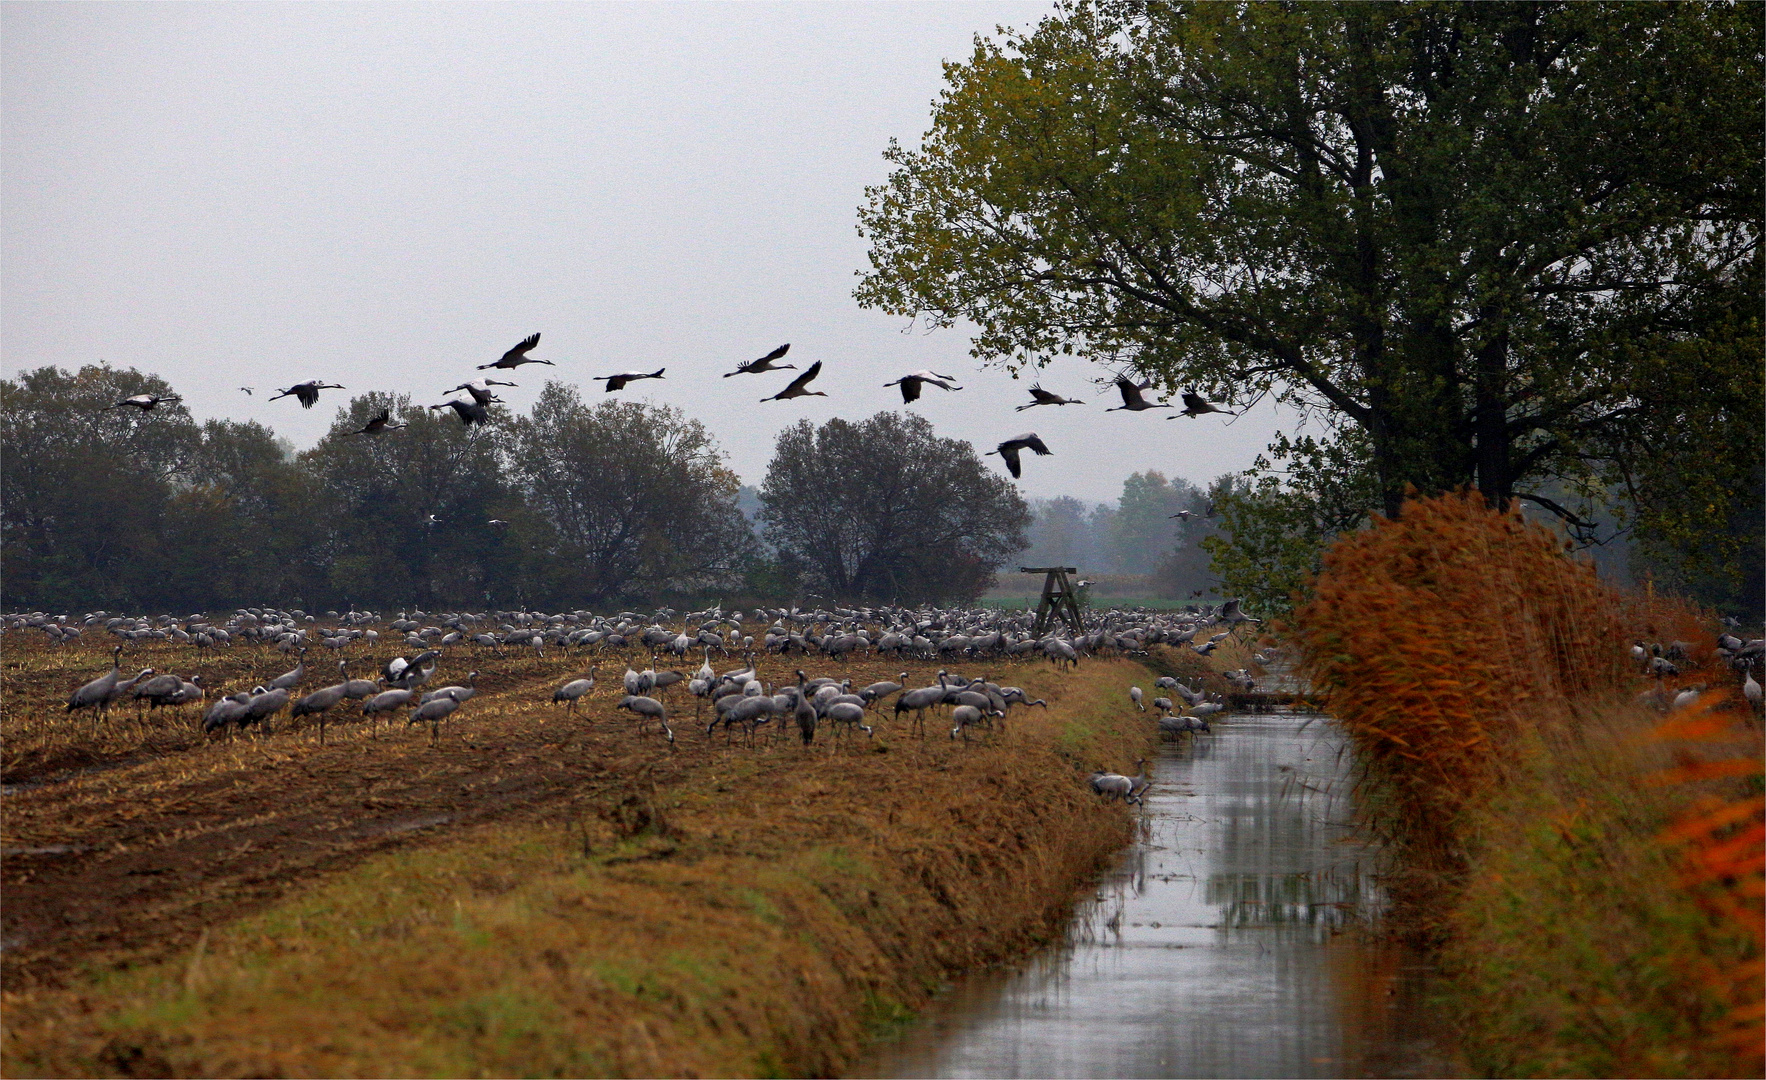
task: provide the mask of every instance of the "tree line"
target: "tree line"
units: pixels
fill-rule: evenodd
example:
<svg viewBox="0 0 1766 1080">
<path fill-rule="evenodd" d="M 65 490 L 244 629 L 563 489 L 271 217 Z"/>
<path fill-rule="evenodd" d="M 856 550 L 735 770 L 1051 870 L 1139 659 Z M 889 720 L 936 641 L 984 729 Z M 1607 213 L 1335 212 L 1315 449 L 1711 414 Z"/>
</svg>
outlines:
<svg viewBox="0 0 1766 1080">
<path fill-rule="evenodd" d="M 0 382 L 0 604 L 4 609 L 196 611 L 265 603 L 312 608 L 594 608 L 697 598 L 789 603 L 803 600 L 966 603 L 993 585 L 997 568 L 1023 546 L 1030 513 L 1013 487 L 988 471 L 970 443 L 939 438 L 922 418 L 885 412 L 861 422 L 802 423 L 781 433 L 753 522 L 738 507 L 739 482 L 707 428 L 672 407 L 620 401 L 587 402 L 568 384 L 549 381 L 526 414 L 494 405 L 486 424 L 468 426 L 396 394 L 372 392 L 352 398 L 317 445 L 300 452 L 261 423 L 217 419 L 197 422 L 179 402 L 146 412 L 112 407 L 132 394 L 172 395 L 172 387 L 156 375 L 96 364 L 72 372 L 48 366 Z M 403 429 L 352 436 L 384 408 Z"/>
</svg>

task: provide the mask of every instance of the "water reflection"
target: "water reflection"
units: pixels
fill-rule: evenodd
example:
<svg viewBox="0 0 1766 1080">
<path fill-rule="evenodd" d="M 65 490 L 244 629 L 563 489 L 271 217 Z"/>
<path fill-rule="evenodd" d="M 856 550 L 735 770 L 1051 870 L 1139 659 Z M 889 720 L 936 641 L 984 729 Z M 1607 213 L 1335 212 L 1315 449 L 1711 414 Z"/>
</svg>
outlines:
<svg viewBox="0 0 1766 1080">
<path fill-rule="evenodd" d="M 1373 859 L 1348 827 L 1348 763 L 1334 725 L 1289 713 L 1237 716 L 1210 734 L 1166 747 L 1157 763 L 1139 838 L 1075 916 L 1066 942 L 1014 971 L 969 979 L 935 1006 L 921 1023 L 859 1070 L 858 1075 L 984 1077 L 1427 1076 L 1451 1072 L 1418 1017 L 1429 972 L 1412 957 L 1357 930 L 1383 903 Z"/>
</svg>

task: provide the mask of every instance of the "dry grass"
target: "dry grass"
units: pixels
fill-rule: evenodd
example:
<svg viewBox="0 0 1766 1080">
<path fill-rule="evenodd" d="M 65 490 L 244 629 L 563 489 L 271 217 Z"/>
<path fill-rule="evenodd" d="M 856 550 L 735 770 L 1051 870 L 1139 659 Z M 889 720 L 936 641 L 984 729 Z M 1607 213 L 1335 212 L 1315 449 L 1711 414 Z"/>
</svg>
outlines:
<svg viewBox="0 0 1766 1080">
<path fill-rule="evenodd" d="M 306 726 L 261 739 L 184 742 L 166 752 L 150 730 L 102 733 L 95 743 L 41 711 L 71 686 L 29 692 L 23 674 L 55 663 L 9 645 L 4 725 L 39 732 L 29 762 L 145 759 L 8 797 L 7 844 L 37 849 L 69 845 L 83 854 L 7 860 L 9 936 L 52 935 L 8 951 L 4 1061 L 7 1075 L 176 1072 L 198 1074 L 826 1074 L 852 1058 L 871 1030 L 901 1017 L 949 974 L 1009 957 L 1057 932 L 1076 887 L 1127 838 L 1128 817 L 1089 796 L 1082 774 L 1092 766 L 1127 767 L 1150 740 L 1146 718 L 1128 711 L 1123 687 L 1150 675 L 1127 661 L 1092 662 L 1070 675 L 1040 665 L 992 672 L 1049 699 L 1053 709 L 1017 714 L 1004 732 L 965 746 L 934 730 L 922 741 L 885 725 L 876 741 L 847 738 L 837 747 L 762 739 L 751 749 L 677 727 L 679 752 L 637 733 L 604 693 L 575 721 L 544 701 L 579 662 L 522 656 L 479 665 L 498 673 L 432 750 L 425 732 L 334 725 L 327 747 Z M 50 933 L 45 907 L 98 909 L 87 932 Z M 256 682 L 289 666 L 275 654 L 238 659 L 242 677 Z M 902 664 L 847 664 L 857 683 L 896 673 Z M 781 679 L 802 661 L 770 662 Z M 72 686 L 96 672 L 69 669 Z"/>
<path fill-rule="evenodd" d="M 1685 673 L 1657 690 L 1729 678 L 1710 661 L 1715 624 L 1705 614 L 1662 596 L 1620 597 L 1601 586 L 1589 568 L 1565 556 L 1549 532 L 1487 509 L 1474 494 L 1408 502 L 1401 517 L 1347 538 L 1328 556 L 1315 601 L 1299 613 L 1299 639 L 1316 684 L 1356 745 L 1365 772 L 1358 792 L 1364 819 L 1397 853 L 1396 892 L 1411 928 L 1441 944 L 1451 973 L 1449 1001 L 1466 1026 L 1465 1047 L 1476 1068 L 1494 1075 L 1760 1075 L 1761 1068 L 1762 809 L 1758 725 L 1741 707 L 1662 722 L 1637 699 L 1649 684 L 1627 655 L 1632 640 L 1689 643 Z"/>
</svg>

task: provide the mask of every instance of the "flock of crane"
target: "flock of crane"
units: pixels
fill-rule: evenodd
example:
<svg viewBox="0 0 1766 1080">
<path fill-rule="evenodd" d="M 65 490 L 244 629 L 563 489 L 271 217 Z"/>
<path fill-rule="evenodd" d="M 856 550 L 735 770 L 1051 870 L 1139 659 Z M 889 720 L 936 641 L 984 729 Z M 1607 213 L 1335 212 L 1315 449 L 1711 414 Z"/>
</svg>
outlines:
<svg viewBox="0 0 1766 1080">
<path fill-rule="evenodd" d="M 97 631 L 116 638 L 110 670 L 72 691 L 66 711 L 89 710 L 100 723 L 111 708 L 133 704 L 139 710 L 208 704 L 201 717 L 204 734 L 268 729 L 278 714 L 317 721 L 320 742 L 338 719 L 390 721 L 404 713 L 409 724 L 426 724 L 435 745 L 443 722 L 475 696 L 478 669 L 515 650 L 583 655 L 588 670 L 554 688 L 550 700 L 572 714 L 595 691 L 602 660 L 625 663 L 615 707 L 635 714 L 641 734 L 653 727 L 672 749 L 684 705 L 669 705 L 669 693 L 679 686 L 693 701 L 693 718 L 710 738 L 722 726 L 726 741 L 770 731 L 779 739 L 794 731 L 807 747 L 819 731 L 870 735 L 885 714 L 924 737 L 927 717 L 948 708 L 949 737 L 967 742 L 974 731 L 1002 732 L 1011 710 L 1048 705 L 1020 688 L 953 671 L 959 665 L 1036 660 L 1070 666 L 1089 656 L 1144 653 L 1157 643 L 1210 655 L 1240 626 L 1256 622 L 1231 603 L 1176 612 L 1113 611 L 1089 613 L 1083 632 L 1034 634 L 1031 612 L 925 608 L 758 609 L 750 613 L 713 608 L 681 615 L 667 608 L 653 613 L 403 613 L 388 622 L 371 612 L 309 614 L 268 608 L 239 609 L 223 619 L 125 616 L 96 611 L 77 620 L 38 612 L 0 616 L 0 632 L 35 631 L 62 645 Z M 244 643 L 272 647 L 297 659 L 292 670 L 210 701 L 201 675 L 184 677 L 147 668 L 125 678 L 121 657 L 135 642 L 168 642 L 203 651 Z M 856 687 L 851 679 L 794 672 L 794 681 L 767 682 L 754 661 L 760 654 L 837 662 L 862 655 L 944 663 L 932 685 L 909 687 L 909 674 Z M 1225 703 L 1166 676 L 1155 687 L 1179 698 L 1155 697 L 1161 735 L 1204 732 Z M 369 657 L 338 657 L 336 682 L 301 693 L 311 673 L 306 657 L 312 648 L 377 650 L 387 637 L 409 652 L 382 663 Z M 457 684 L 427 689 L 450 650 L 469 652 L 473 669 Z M 702 662 L 694 672 L 668 669 L 664 661 L 698 654 Z M 1227 682 L 1247 691 L 1253 685 L 1249 671 L 1226 672 Z M 742 665 L 719 673 L 712 654 L 742 658 Z M 374 664 L 374 678 L 351 678 L 351 662 Z M 1135 686 L 1130 702 L 1145 711 L 1144 694 Z"/>
<path fill-rule="evenodd" d="M 489 418 L 489 406 L 501 402 L 493 387 L 512 387 L 518 384 L 486 377 L 465 381 L 447 393 L 466 393 L 466 398 L 453 398 L 428 408 L 453 411 L 464 426 L 482 424 Z M 927 385 L 954 392 L 963 389 L 952 376 L 921 369 L 882 385 L 899 389 L 904 404 L 914 403 Z M 1021 478 L 1021 453 L 1027 449 L 1042 457 L 1053 453 L 1033 430 L 1003 441 L 987 454 L 1000 456 L 1013 478 Z M 1118 374 L 1112 382 L 1124 402 L 1105 411 L 1144 411 L 1177 408 L 1145 398 L 1152 382 L 1138 382 Z M 535 332 L 494 362 L 478 366 L 480 370 L 512 371 L 526 364 L 556 365 L 528 354 L 538 346 L 541 335 Z M 823 365 L 818 359 L 777 393 L 761 399 L 761 403 L 828 394 L 808 388 L 821 372 Z M 740 365 L 723 377 L 796 369 L 796 365 L 780 363 L 791 347 L 786 342 L 758 359 Z M 269 401 L 291 396 L 309 410 L 317 401 L 322 390 L 346 388 L 316 379 L 280 389 Z M 1238 415 L 1205 400 L 1192 389 L 1182 393 L 1183 407 L 1166 418 L 1195 417 L 1210 413 Z M 666 366 L 651 372 L 628 371 L 593 379 L 604 384 L 606 393 L 618 392 L 635 381 L 665 379 Z M 342 433 L 347 436 L 384 434 L 407 426 L 394 421 L 389 408 L 383 408 L 359 429 Z M 1029 389 L 1032 401 L 1015 408 L 1016 412 L 1040 406 L 1083 405 L 1082 400 L 1060 396 L 1034 384 Z M 145 414 L 163 403 L 182 401 L 178 395 L 139 394 L 115 403 L 109 408 L 134 408 Z M 252 387 L 238 388 L 251 396 Z"/>
</svg>

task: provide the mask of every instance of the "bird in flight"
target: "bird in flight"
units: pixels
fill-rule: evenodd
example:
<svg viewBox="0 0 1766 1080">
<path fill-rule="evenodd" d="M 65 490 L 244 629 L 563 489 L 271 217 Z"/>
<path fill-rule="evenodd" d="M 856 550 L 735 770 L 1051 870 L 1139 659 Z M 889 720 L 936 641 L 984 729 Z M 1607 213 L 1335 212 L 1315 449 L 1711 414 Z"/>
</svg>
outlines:
<svg viewBox="0 0 1766 1080">
<path fill-rule="evenodd" d="M 169 395 L 161 396 L 146 394 L 140 394 L 122 400 L 106 408 L 134 407 L 145 413 L 151 411 L 160 404 L 166 402 L 176 403 L 181 402 L 181 397 L 177 395 Z"/>
<path fill-rule="evenodd" d="M 541 334 L 535 333 L 503 354 L 501 358 L 491 364 L 479 365 L 478 370 L 495 368 L 499 369 L 512 370 L 525 363 L 539 363 L 555 366 L 552 361 L 533 359 L 526 354 L 538 344 Z"/>
<path fill-rule="evenodd" d="M 1187 519 L 1191 516 L 1193 512 L 1189 510 L 1182 510 L 1174 514 L 1168 516 L 1172 519 Z"/>
<path fill-rule="evenodd" d="M 749 373 L 759 373 L 772 370 L 788 369 L 796 370 L 794 365 L 788 364 L 778 364 L 773 362 L 785 356 L 791 345 L 787 343 L 778 347 L 759 359 L 739 365 L 735 372 L 725 373 L 724 377 L 731 377 L 738 374 Z"/>
<path fill-rule="evenodd" d="M 1014 479 L 1021 477 L 1020 452 L 1025 449 L 1030 449 L 1040 456 L 1050 456 L 1051 452 L 1033 431 L 1016 436 L 999 444 L 996 449 L 987 453 L 1000 455 Z"/>
<path fill-rule="evenodd" d="M 606 392 L 611 393 L 622 389 L 629 383 L 637 380 L 648 379 L 662 379 L 665 368 L 661 368 L 652 373 L 636 372 L 628 372 L 617 374 L 613 376 L 595 377 L 595 381 L 606 381 Z"/>
<path fill-rule="evenodd" d="M 382 408 L 377 414 L 367 421 L 363 428 L 353 431 L 341 433 L 345 436 L 364 435 L 376 435 L 386 431 L 398 430 L 408 425 L 391 421 L 389 408 Z"/>
<path fill-rule="evenodd" d="M 449 393 L 453 393 L 463 390 L 469 393 L 477 404 L 484 405 L 501 402 L 488 387 L 495 386 L 517 387 L 515 383 L 484 378 L 470 381 L 453 388 Z"/>
<path fill-rule="evenodd" d="M 825 393 L 806 389 L 808 383 L 817 377 L 822 367 L 822 362 L 818 360 L 801 374 L 792 380 L 786 388 L 772 397 L 760 399 L 764 401 L 773 400 L 785 400 L 806 396 L 827 396 Z"/>
<path fill-rule="evenodd" d="M 904 403 L 911 403 L 918 399 L 925 384 L 935 385 L 947 391 L 962 390 L 961 386 L 955 385 L 953 377 L 936 373 L 929 370 L 922 370 L 882 385 L 886 387 L 899 385 Z"/>
<path fill-rule="evenodd" d="M 243 386 L 238 388 L 240 391 L 244 392 L 250 397 L 253 393 L 253 387 L 247 387 Z"/>
<path fill-rule="evenodd" d="M 470 426 L 474 424 L 482 424 L 488 416 L 488 406 L 474 401 L 462 401 L 455 399 L 451 399 L 443 403 L 428 407 L 435 410 L 453 408 L 464 426 Z"/>
<path fill-rule="evenodd" d="M 504 519 L 492 518 L 487 521 L 487 526 L 497 527 L 506 526 L 510 523 Z"/>
<path fill-rule="evenodd" d="M 1122 394 L 1124 405 L 1110 408 L 1105 411 L 1141 411 L 1169 407 L 1163 404 L 1148 402 L 1143 395 L 1143 391 L 1151 388 L 1152 384 L 1151 380 L 1137 384 L 1125 377 L 1120 375 L 1113 382 Z"/>
<path fill-rule="evenodd" d="M 309 409 L 317 402 L 320 391 L 324 389 L 340 389 L 345 388 L 340 384 L 326 384 L 319 380 L 312 380 L 282 389 L 267 401 L 274 401 L 287 396 L 295 396 L 303 408 Z"/>
<path fill-rule="evenodd" d="M 1210 403 L 1190 389 L 1185 391 L 1182 395 L 1184 407 L 1181 413 L 1166 417 L 1174 420 L 1178 414 L 1193 418 L 1206 413 L 1220 413 L 1231 416 L 1239 415 Z"/>
<path fill-rule="evenodd" d="M 1014 411 L 1021 411 L 1042 405 L 1049 405 L 1084 404 L 1082 400 L 1065 398 L 1042 389 L 1039 384 L 1033 384 L 1028 390 L 1034 400 L 1029 404 L 1016 407 Z"/>
</svg>

